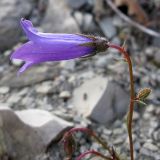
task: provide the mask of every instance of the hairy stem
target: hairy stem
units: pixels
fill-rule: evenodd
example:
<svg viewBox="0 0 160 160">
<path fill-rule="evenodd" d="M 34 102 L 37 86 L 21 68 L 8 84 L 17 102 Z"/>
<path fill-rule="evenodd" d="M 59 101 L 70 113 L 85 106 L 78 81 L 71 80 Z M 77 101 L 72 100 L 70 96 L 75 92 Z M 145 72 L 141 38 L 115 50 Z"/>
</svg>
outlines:
<svg viewBox="0 0 160 160">
<path fill-rule="evenodd" d="M 67 136 L 74 133 L 74 132 L 78 132 L 78 131 L 87 133 L 89 135 L 93 137 L 98 143 L 102 145 L 102 147 L 109 151 L 109 153 L 113 153 L 112 152 L 107 143 L 104 143 L 101 139 L 97 137 L 95 133 L 91 130 L 87 128 L 73 128 L 69 130 L 66 134 Z"/>
<path fill-rule="evenodd" d="M 134 101 L 134 81 L 133 76 L 132 63 L 129 55 L 125 50 L 124 48 L 114 44 L 108 43 L 107 45 L 111 48 L 118 49 L 116 50 L 120 51 L 121 55 L 122 53 L 124 57 L 125 58 L 128 64 L 129 69 L 130 81 L 130 101 L 129 108 L 128 121 L 127 126 L 128 124 L 128 134 L 129 138 L 130 150 L 130 159 L 133 160 L 134 160 L 134 151 L 133 147 L 132 132 L 132 121 L 133 117 Z"/>
<path fill-rule="evenodd" d="M 103 142 L 93 131 L 87 128 L 73 128 L 71 129 L 67 132 L 66 133 L 63 138 L 66 139 L 68 139 L 66 138 L 76 132 L 81 131 L 79 132 L 84 132 L 93 137 L 98 143 L 102 145 L 103 148 L 107 150 L 110 154 L 112 157 L 114 153 L 114 160 L 120 160 L 116 152 L 108 146 L 108 144 Z M 88 152 L 87 154 L 89 154 Z"/>
</svg>

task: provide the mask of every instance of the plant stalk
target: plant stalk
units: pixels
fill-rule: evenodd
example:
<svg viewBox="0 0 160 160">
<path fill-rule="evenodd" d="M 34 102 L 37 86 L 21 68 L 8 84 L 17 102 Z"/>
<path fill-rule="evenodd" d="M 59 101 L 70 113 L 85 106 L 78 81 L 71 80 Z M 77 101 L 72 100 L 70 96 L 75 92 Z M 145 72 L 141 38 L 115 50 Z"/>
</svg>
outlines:
<svg viewBox="0 0 160 160">
<path fill-rule="evenodd" d="M 129 55 L 124 48 L 125 47 L 121 47 L 115 44 L 108 43 L 107 45 L 111 48 L 117 49 L 122 55 L 123 53 L 123 55 L 126 60 L 128 64 L 129 69 L 130 81 L 130 102 L 129 106 L 128 121 L 127 125 L 128 129 L 129 142 L 130 146 L 130 159 L 133 160 L 134 160 L 134 149 L 133 145 L 132 132 L 132 122 L 133 118 L 134 102 L 134 82 L 133 75 L 132 62 Z"/>
<path fill-rule="evenodd" d="M 94 138 L 98 143 L 102 145 L 102 147 L 109 151 L 110 155 L 112 152 L 107 143 L 105 143 L 97 136 L 96 135 L 93 131 L 87 128 L 73 128 L 69 130 L 66 134 L 67 136 L 73 134 L 74 132 L 78 132 L 77 131 L 86 133 Z"/>
<path fill-rule="evenodd" d="M 80 155 L 76 160 L 80 160 L 85 157 L 85 156 L 90 154 L 93 155 L 93 154 L 106 160 L 114 160 L 112 158 L 105 156 L 98 152 L 93 150 L 89 151 L 87 151 Z"/>
</svg>

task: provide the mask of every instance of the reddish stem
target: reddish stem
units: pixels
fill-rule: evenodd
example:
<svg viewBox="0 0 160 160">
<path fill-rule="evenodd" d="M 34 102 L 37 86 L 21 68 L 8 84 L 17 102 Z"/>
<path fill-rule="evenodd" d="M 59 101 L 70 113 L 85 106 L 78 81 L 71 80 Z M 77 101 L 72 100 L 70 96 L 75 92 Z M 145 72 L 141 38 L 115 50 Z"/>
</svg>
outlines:
<svg viewBox="0 0 160 160">
<path fill-rule="evenodd" d="M 110 154 L 113 158 L 114 156 L 113 160 L 120 160 L 116 152 L 114 151 L 113 153 L 113 147 L 112 149 L 107 145 L 109 144 L 105 143 L 98 137 L 96 135 L 93 131 L 87 128 L 73 128 L 71 129 L 67 132 L 65 134 L 63 138 L 64 142 L 65 142 L 68 137 L 74 133 L 79 131 L 84 132 L 93 137 L 98 143 L 102 145 L 102 147 L 106 149 Z"/>
<path fill-rule="evenodd" d="M 87 128 L 73 128 L 71 129 L 67 132 L 66 133 L 64 136 L 64 138 L 74 133 L 75 132 L 79 132 L 77 131 L 88 133 L 86 134 L 90 135 L 100 144 L 107 150 L 108 150 L 111 155 L 112 153 L 112 151 L 111 150 L 106 143 L 104 143 L 101 139 L 97 137 L 95 133 L 91 130 Z"/>
<path fill-rule="evenodd" d="M 93 150 L 89 151 L 87 151 L 80 155 L 76 160 L 80 160 L 86 156 L 86 155 L 93 154 L 102 158 L 106 160 L 114 160 L 112 158 L 105 156 L 98 152 Z"/>
<path fill-rule="evenodd" d="M 108 43 L 107 46 L 110 46 L 108 47 L 116 49 L 122 54 L 123 54 L 124 57 L 127 61 L 129 69 L 130 81 L 130 103 L 129 108 L 128 123 L 128 132 L 130 147 L 130 154 L 131 160 L 134 160 L 134 151 L 133 147 L 132 132 L 132 121 L 133 117 L 134 101 L 134 81 L 133 76 L 132 63 L 128 53 L 125 51 L 124 47 L 121 47 L 115 44 Z"/>
</svg>

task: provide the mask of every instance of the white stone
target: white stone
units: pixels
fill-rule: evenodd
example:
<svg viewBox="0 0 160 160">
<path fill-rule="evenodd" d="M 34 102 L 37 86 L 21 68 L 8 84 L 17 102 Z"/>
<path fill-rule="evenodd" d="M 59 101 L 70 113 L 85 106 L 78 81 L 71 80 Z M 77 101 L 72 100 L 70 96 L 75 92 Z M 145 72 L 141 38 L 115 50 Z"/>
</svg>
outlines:
<svg viewBox="0 0 160 160">
<path fill-rule="evenodd" d="M 79 33 L 79 29 L 77 24 L 73 17 L 71 15 L 71 11 L 67 4 L 66 0 L 49 0 L 48 8 L 46 13 L 43 19 L 41 28 L 42 27 L 44 31 L 54 33 Z"/>
<path fill-rule="evenodd" d="M 9 92 L 10 88 L 6 86 L 2 86 L 4 87 L 0 87 L 0 94 L 7 94 Z"/>
<path fill-rule="evenodd" d="M 7 101 L 9 104 L 14 104 L 19 102 L 21 98 L 21 97 L 16 94 L 14 94 L 10 96 Z"/>
<path fill-rule="evenodd" d="M 114 82 L 110 81 L 109 80 L 105 87 L 105 89 L 103 92 L 101 97 L 98 102 L 93 108 L 92 112 L 89 117 L 93 120 L 103 124 L 107 125 L 113 121 L 115 119 L 122 119 L 123 117 L 126 113 L 128 109 L 129 99 L 129 93 L 126 92 L 121 86 Z"/>
<path fill-rule="evenodd" d="M 145 148 L 154 152 L 158 151 L 158 147 L 151 143 L 146 143 L 142 146 Z"/>
<path fill-rule="evenodd" d="M 140 117 L 138 112 L 134 111 L 133 114 L 133 120 L 135 121 L 139 119 L 139 117 Z"/>
<path fill-rule="evenodd" d="M 35 89 L 37 93 L 44 94 L 48 94 L 53 93 L 53 83 L 49 81 L 50 82 L 43 82 L 42 84 L 38 85 L 36 85 Z"/>
<path fill-rule="evenodd" d="M 105 78 L 99 76 L 85 81 L 81 86 L 76 89 L 75 90 L 73 94 L 73 104 L 78 113 L 83 115 L 84 116 L 89 116 L 96 105 L 103 94 L 103 93 L 108 82 L 109 81 Z"/>
<path fill-rule="evenodd" d="M 65 69 L 70 71 L 74 71 L 75 69 L 75 64 L 76 64 L 75 60 L 71 60 L 69 61 L 62 61 L 60 64 L 61 67 Z"/>
<path fill-rule="evenodd" d="M 68 91 L 62 91 L 59 96 L 61 98 L 70 98 L 71 96 L 70 92 Z"/>
<path fill-rule="evenodd" d="M 47 123 L 52 120 L 53 120 L 53 115 L 48 112 L 44 110 L 36 109 L 37 110 L 33 109 L 29 109 L 27 110 L 17 111 L 15 112 L 22 121 L 28 125 L 32 126 L 33 127 L 39 127 Z"/>
<path fill-rule="evenodd" d="M 23 61 L 22 60 L 14 59 L 13 58 L 12 62 L 15 66 L 19 66 L 22 65 Z"/>
</svg>

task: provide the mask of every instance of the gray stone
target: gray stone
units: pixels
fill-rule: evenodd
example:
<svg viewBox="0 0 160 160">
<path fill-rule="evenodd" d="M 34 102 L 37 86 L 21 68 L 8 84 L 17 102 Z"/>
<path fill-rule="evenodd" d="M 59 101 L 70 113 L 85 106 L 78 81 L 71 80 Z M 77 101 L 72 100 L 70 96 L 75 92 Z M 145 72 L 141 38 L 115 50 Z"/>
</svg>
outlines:
<svg viewBox="0 0 160 160">
<path fill-rule="evenodd" d="M 71 11 L 69 7 L 67 5 L 65 0 L 49 0 L 48 8 L 46 12 L 46 14 L 42 22 L 42 26 L 41 24 L 42 29 L 46 32 L 65 33 L 78 33 L 79 31 L 78 25 L 76 23 L 74 19 L 71 15 Z"/>
<path fill-rule="evenodd" d="M 113 16 L 112 20 L 113 18 L 112 22 L 113 20 L 113 25 L 117 27 L 124 27 L 125 24 L 123 20 L 117 15 Z"/>
<path fill-rule="evenodd" d="M 152 159 L 156 160 L 160 160 L 159 159 L 160 152 L 158 150 L 155 152 L 154 152 L 145 148 L 141 147 L 140 151 L 140 155 L 144 157 L 144 159 L 149 160 L 154 160 Z"/>
<path fill-rule="evenodd" d="M 140 142 L 136 141 L 134 144 L 134 146 L 135 150 L 139 150 L 141 147 Z"/>
<path fill-rule="evenodd" d="M 108 135 L 106 136 L 110 136 L 112 133 L 112 131 L 108 129 L 104 128 L 103 130 L 103 134 Z"/>
<path fill-rule="evenodd" d="M 159 67 L 160 65 L 160 51 L 159 50 L 155 53 L 154 57 L 154 61 Z"/>
<path fill-rule="evenodd" d="M 160 4 L 160 1 L 158 0 L 154 0 L 154 2 L 157 8 Z"/>
<path fill-rule="evenodd" d="M 5 50 L 3 53 L 3 55 L 7 57 L 11 55 L 11 50 Z"/>
<path fill-rule="evenodd" d="M 60 64 L 60 66 L 64 69 L 71 71 L 74 71 L 75 70 L 75 66 L 76 64 L 75 60 L 71 60 L 69 61 L 62 61 Z"/>
<path fill-rule="evenodd" d="M 67 0 L 68 5 L 74 9 L 78 9 L 82 7 L 84 4 L 85 6 L 85 3 L 89 0 Z"/>
<path fill-rule="evenodd" d="M 2 76 L 2 78 L 0 80 L 0 86 L 8 86 L 14 88 L 19 88 L 28 86 L 39 83 L 46 80 L 53 80 L 54 76 L 56 76 L 58 71 L 59 71 L 58 67 L 57 67 L 54 62 L 52 65 L 46 65 L 44 64 L 40 66 L 35 66 L 29 69 L 25 72 L 24 71 L 23 75 L 17 76 L 17 75 L 16 71 L 12 71 L 7 74 L 8 75 Z"/>
<path fill-rule="evenodd" d="M 148 150 L 155 152 L 158 151 L 158 147 L 151 143 L 146 142 L 146 143 L 142 146 Z"/>
<path fill-rule="evenodd" d="M 119 62 L 111 64 L 108 65 L 108 67 L 111 71 L 116 73 L 117 74 L 124 74 L 128 68 L 125 66 L 127 66 L 126 62 L 125 64 L 124 61 L 119 61 Z"/>
<path fill-rule="evenodd" d="M 10 105 L 18 103 L 20 101 L 21 97 L 16 94 L 13 94 L 8 98 L 7 103 L 12 104 Z"/>
<path fill-rule="evenodd" d="M 59 97 L 64 99 L 67 98 L 67 99 L 71 97 L 71 95 L 69 91 L 62 91 L 59 96 Z"/>
<path fill-rule="evenodd" d="M 86 116 L 84 117 L 89 117 L 93 120 L 100 123 L 105 124 L 112 122 L 115 118 L 122 118 L 127 111 L 129 102 L 129 93 L 125 92 L 122 87 L 115 83 L 110 81 L 106 78 L 100 77 L 96 77 L 86 81 L 78 88 L 74 91 L 73 98 L 73 104 L 75 107 L 77 112 L 81 115 Z"/>
<path fill-rule="evenodd" d="M 2 86 L 1 88 L 0 86 L 0 94 L 7 94 L 9 92 L 10 88 L 6 86 Z"/>
<path fill-rule="evenodd" d="M 36 103 L 35 105 L 34 100 L 36 100 L 32 97 L 25 96 L 21 101 L 21 103 L 22 105 L 27 107 L 28 108 L 35 108 Z"/>
<path fill-rule="evenodd" d="M 112 39 L 112 43 L 119 45 L 121 45 L 121 39 L 120 41 L 119 37 L 115 37 Z"/>
<path fill-rule="evenodd" d="M 148 47 L 145 49 L 145 53 L 148 57 L 153 58 L 154 54 L 154 48 L 152 47 Z"/>
<path fill-rule="evenodd" d="M 29 92 L 29 88 L 26 87 L 26 88 L 21 89 L 19 93 L 18 91 L 18 95 L 20 96 L 24 96 Z"/>
<path fill-rule="evenodd" d="M 28 16 L 31 12 L 33 8 L 33 0 L 22 1 L 20 0 L 1 0 L 0 3 L 0 43 L 0 51 L 2 51 L 6 49 L 11 47 L 18 42 L 21 34 L 21 29 L 19 24 L 20 18 Z"/>
<path fill-rule="evenodd" d="M 123 139 L 120 137 L 119 137 L 115 139 L 113 143 L 115 144 L 113 145 L 123 144 L 124 143 L 124 139 Z"/>
<path fill-rule="evenodd" d="M 76 75 L 77 79 L 89 79 L 94 77 L 95 75 L 95 73 L 91 70 L 88 70 L 84 71 L 84 72 L 80 74 L 77 74 L 77 77 Z"/>
<path fill-rule="evenodd" d="M 74 105 L 76 110 L 80 115 L 82 114 L 84 116 L 89 116 L 96 105 L 100 99 L 105 89 L 105 87 L 108 81 L 108 79 L 104 78 L 99 76 L 85 81 L 81 86 L 76 89 L 75 90 L 73 94 L 73 105 Z"/>
<path fill-rule="evenodd" d="M 112 122 L 114 119 L 123 118 L 123 117 L 126 113 L 128 109 L 129 99 L 129 93 L 126 92 L 121 86 L 114 82 L 110 81 L 108 81 L 108 82 L 102 96 L 99 100 L 98 102 L 92 111 L 91 115 L 90 113 L 90 118 L 93 120 L 103 124 L 107 124 Z"/>
<path fill-rule="evenodd" d="M 38 85 L 36 85 L 35 89 L 37 93 L 44 94 L 44 95 L 53 93 L 54 91 L 53 85 L 53 81 L 48 81 L 44 82 Z"/>
<path fill-rule="evenodd" d="M 11 110 L 7 108 L 1 108 L 0 111 L 0 147 L 1 151 L 0 154 L 0 159 L 5 155 L 3 154 L 7 155 L 14 160 L 26 160 L 35 159 L 36 156 L 45 152 L 47 147 L 50 143 L 58 140 L 62 135 L 64 131 L 72 126 L 72 124 L 65 121 L 55 116 L 50 114 L 49 112 L 42 110 L 26 110 L 14 112 Z"/>
<path fill-rule="evenodd" d="M 160 47 L 160 38 L 158 37 L 154 37 L 152 42 L 153 44 L 153 46 L 158 47 Z M 158 1 L 158 3 L 159 3 L 159 2 Z"/>
<path fill-rule="evenodd" d="M 134 111 L 133 114 L 133 121 L 137 121 L 138 120 L 140 116 L 138 112 Z"/>
<path fill-rule="evenodd" d="M 98 22 L 101 29 L 107 38 L 109 38 L 109 39 L 114 37 L 115 36 L 117 31 L 116 30 L 115 26 L 113 24 L 112 18 L 106 17 L 102 19 Z"/>
<path fill-rule="evenodd" d="M 88 13 L 87 13 L 83 15 L 83 21 L 82 28 L 83 32 L 90 32 L 94 31 L 95 28 L 93 27 L 95 26 L 93 22 L 93 15 Z"/>
<path fill-rule="evenodd" d="M 98 58 L 95 63 L 96 66 L 102 68 L 107 68 L 109 64 L 113 64 L 114 62 L 113 56 L 110 54 L 107 55 L 98 57 Z"/>
<path fill-rule="evenodd" d="M 152 104 L 151 104 L 147 106 L 145 111 L 149 113 L 150 113 L 154 112 L 155 108 L 156 107 Z"/>
<path fill-rule="evenodd" d="M 158 47 L 147 47 L 145 51 L 145 53 L 150 61 L 152 61 L 156 66 L 160 67 L 160 52 Z"/>
<path fill-rule="evenodd" d="M 121 128 L 117 128 L 113 130 L 113 134 L 116 135 L 120 135 L 124 134 L 124 130 Z"/>
<path fill-rule="evenodd" d="M 79 26 L 82 26 L 83 24 L 83 16 L 82 12 L 78 11 L 77 10 L 74 14 L 74 17 Z"/>
<path fill-rule="evenodd" d="M 159 142 L 160 145 L 160 127 L 158 131 L 154 131 L 153 133 L 153 137 L 156 142 Z M 159 147 L 160 147 L 160 146 L 159 145 Z"/>
<path fill-rule="evenodd" d="M 99 148 L 99 144 L 95 142 L 92 144 L 92 145 L 91 149 L 96 150 L 100 149 Z"/>
</svg>

